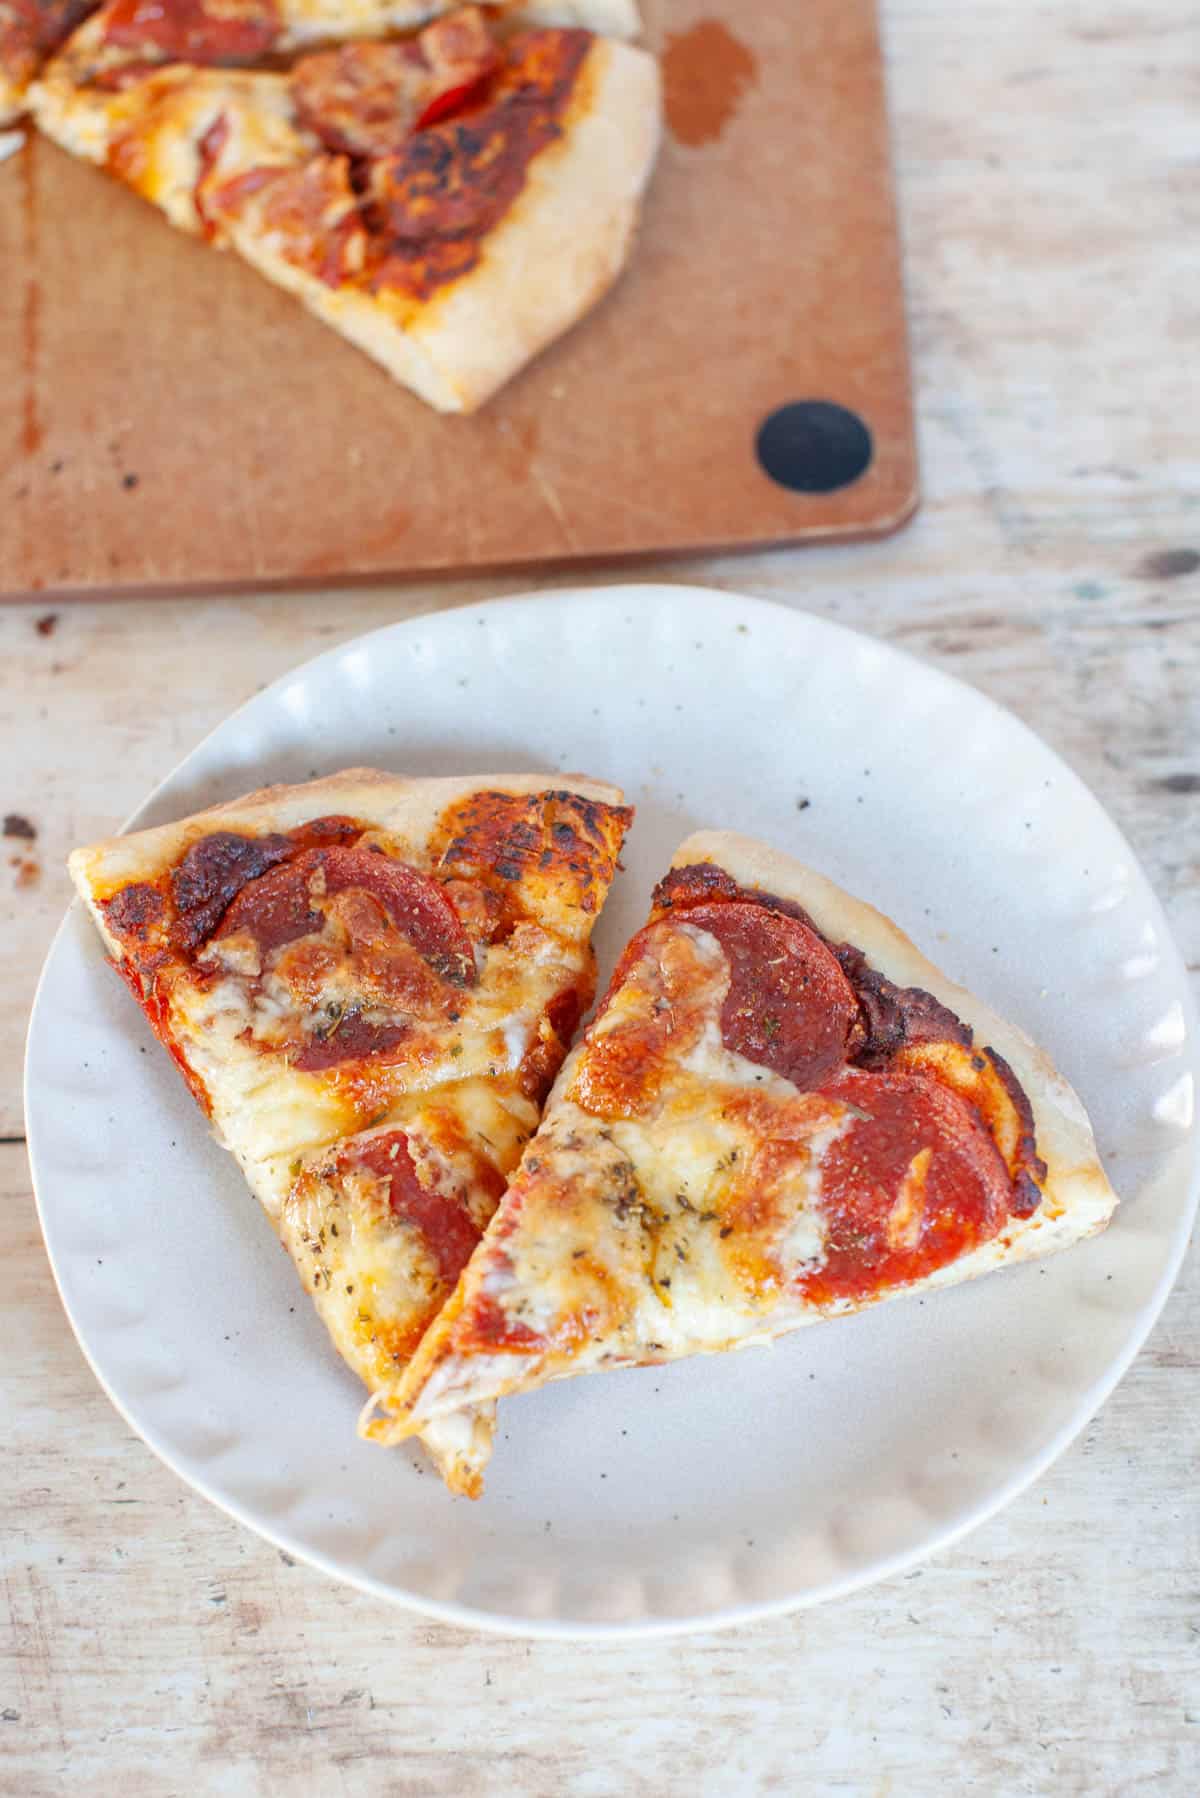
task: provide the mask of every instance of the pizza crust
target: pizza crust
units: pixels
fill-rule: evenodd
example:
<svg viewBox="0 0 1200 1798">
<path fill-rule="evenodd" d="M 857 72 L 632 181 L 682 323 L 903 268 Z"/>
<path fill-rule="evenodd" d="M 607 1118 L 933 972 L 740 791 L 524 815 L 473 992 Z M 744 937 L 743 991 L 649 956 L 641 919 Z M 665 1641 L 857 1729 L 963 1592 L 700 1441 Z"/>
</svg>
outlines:
<svg viewBox="0 0 1200 1798">
<path fill-rule="evenodd" d="M 596 802 L 617 806 L 623 803 L 621 788 L 578 775 L 541 773 L 489 774 L 443 777 L 403 777 L 373 768 L 354 768 L 296 785 L 276 784 L 200 811 L 173 823 L 99 841 L 72 853 L 67 864 L 77 887 L 91 906 L 130 882 L 153 879 L 173 865 L 195 839 L 219 829 L 285 832 L 324 815 L 347 815 L 417 845 L 423 843 L 446 807 L 483 790 L 518 795 L 562 790 Z M 110 947 L 114 946 L 101 921 L 101 930 Z"/>
</svg>

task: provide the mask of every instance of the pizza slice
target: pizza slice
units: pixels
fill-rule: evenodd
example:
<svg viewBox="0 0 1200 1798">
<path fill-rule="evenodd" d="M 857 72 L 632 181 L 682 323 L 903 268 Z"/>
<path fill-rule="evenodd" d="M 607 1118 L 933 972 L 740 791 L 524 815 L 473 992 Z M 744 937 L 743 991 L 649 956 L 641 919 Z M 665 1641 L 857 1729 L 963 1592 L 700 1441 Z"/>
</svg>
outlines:
<svg viewBox="0 0 1200 1798">
<path fill-rule="evenodd" d="M 359 159 L 325 147 L 297 169 L 280 174 L 270 169 L 205 182 L 205 204 L 219 231 L 242 256 L 440 411 L 471 412 L 597 303 L 615 280 L 630 254 L 641 198 L 656 153 L 659 127 L 658 73 L 653 59 L 637 49 L 577 31 L 540 30 L 504 42 L 497 68 L 466 110 L 416 128 L 394 151 Z M 343 142 L 356 128 L 332 94 L 305 109 L 308 127 Z"/>
<path fill-rule="evenodd" d="M 393 1393 L 402 1367 L 480 1237 L 521 1151 L 595 984 L 590 939 L 630 817 L 617 789 L 579 778 L 550 783 L 543 775 L 409 781 L 371 770 L 353 770 L 298 787 L 274 787 L 172 824 L 74 851 L 70 869 L 120 973 L 281 1235 L 342 1355 L 378 1396 Z M 475 1452 L 485 1452 L 491 1425 L 485 1416 L 425 1433 L 444 1472 L 459 1489 L 471 1489 Z"/>
<path fill-rule="evenodd" d="M 249 0 L 232 14 L 216 1 L 109 0 L 74 36 L 31 91 L 37 124 L 65 148 L 102 166 L 161 208 L 174 224 L 230 246 L 435 407 L 471 411 L 596 303 L 624 267 L 659 138 L 658 65 L 643 51 L 575 25 L 522 28 L 527 16 L 577 16 L 624 29 L 637 20 L 606 0 L 563 7 L 462 8 L 406 38 L 376 41 L 368 35 L 300 56 L 288 67 L 246 67 L 279 50 L 278 11 L 268 0 Z"/>
<path fill-rule="evenodd" d="M 394 1439 L 468 1406 L 575 1374 L 743 1347 L 893 1297 L 953 1283 L 1069 1246 L 1106 1225 L 1115 1205 L 1082 1104 L 1025 1035 L 944 978 L 890 921 L 819 875 L 747 838 L 705 832 L 686 841 L 656 893 L 649 923 L 626 948 L 596 1019 L 563 1068 L 536 1135 L 480 1247 L 407 1370 L 385 1434 Z"/>
</svg>

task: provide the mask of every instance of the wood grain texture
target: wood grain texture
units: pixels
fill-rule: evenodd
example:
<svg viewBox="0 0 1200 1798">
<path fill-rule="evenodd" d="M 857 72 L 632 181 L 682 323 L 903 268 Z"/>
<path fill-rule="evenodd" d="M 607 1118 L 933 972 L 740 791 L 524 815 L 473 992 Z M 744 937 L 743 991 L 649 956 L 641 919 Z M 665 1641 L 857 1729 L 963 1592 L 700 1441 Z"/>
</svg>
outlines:
<svg viewBox="0 0 1200 1798">
<path fill-rule="evenodd" d="M 1195 1253 L 1153 1339 L 1102 1414 L 1050 1474 L 1012 1508 L 920 1571 L 835 1606 L 751 1629 L 635 1648 L 512 1643 L 451 1631 L 379 1605 L 282 1559 L 187 1491 L 131 1436 L 81 1361 L 47 1277 L 19 1145 L 0 1148 L 8 1278 L 0 1330 L 0 1570 L 0 1791 L 7 1797 L 382 1794 L 414 1798 L 730 1798 L 816 1789 L 893 1798 L 943 1793 L 1191 1796 L 1200 1786 L 1200 1412 L 1200 1270 Z M 894 0 L 885 8 L 927 500 L 912 530 L 879 545 L 686 563 L 671 572 L 800 604 L 913 649 L 1011 706 L 1074 764 L 1128 833 L 1165 903 L 1192 974 L 1200 973 L 1200 481 L 1184 360 L 1197 337 L 1193 7 L 1180 1 L 983 0 L 967 14 L 943 0 Z M 22 886 L 5 856 L 0 918 L 9 1001 L 0 1019 L 0 1136 L 20 1134 L 19 1044 L 36 971 L 68 893 L 61 863 L 70 844 L 107 830 L 230 707 L 307 655 L 375 624 L 525 585 L 517 580 L 375 592 L 61 609 L 52 635 L 36 630 L 46 605 L 0 615 L 0 812 L 24 813 L 39 831 L 4 848 L 42 871 Z"/>
<path fill-rule="evenodd" d="M 875 0 L 806 0 L 802 29 L 777 0 L 645 0 L 646 43 L 668 53 L 667 129 L 631 267 L 599 309 L 472 418 L 440 418 L 239 260 L 173 231 L 139 198 L 41 140 L 0 169 L 0 252 L 15 277 L 0 284 L 0 506 L 11 525 L 0 537 L 0 594 L 189 588 L 497 566 L 851 535 L 894 528 L 916 500 L 910 393 Z M 862 478 L 830 494 L 794 494 L 771 482 L 754 459 L 755 432 L 782 403 L 811 397 L 841 402 L 870 423 L 875 456 Z M 88 282 L 86 325 L 77 302 L 82 270 Z M 714 10 L 732 30 L 713 33 Z"/>
</svg>

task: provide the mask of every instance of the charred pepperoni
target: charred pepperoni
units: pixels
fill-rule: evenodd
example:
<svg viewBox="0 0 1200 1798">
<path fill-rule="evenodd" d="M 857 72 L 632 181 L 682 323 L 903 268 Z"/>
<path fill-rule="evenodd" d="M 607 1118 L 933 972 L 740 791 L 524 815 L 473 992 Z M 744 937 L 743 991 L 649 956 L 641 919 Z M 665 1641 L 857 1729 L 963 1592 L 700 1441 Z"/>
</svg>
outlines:
<svg viewBox="0 0 1200 1798">
<path fill-rule="evenodd" d="M 521 192 L 531 160 L 560 135 L 559 119 L 569 103 L 576 78 L 594 39 L 585 30 L 548 30 L 525 33 L 507 46 L 505 60 L 482 106 L 417 132 L 397 154 L 382 158 L 371 166 L 369 188 L 374 216 L 389 252 L 382 260 L 399 283 L 405 270 L 402 251 L 451 239 L 477 256 L 478 239 L 497 224 Z M 409 287 L 418 292 L 424 265 L 415 260 L 409 271 Z M 437 267 L 428 276 L 436 285 Z"/>
<path fill-rule="evenodd" d="M 654 890 L 654 905 L 657 911 L 684 913 L 705 902 L 749 902 L 777 915 L 793 918 L 812 932 L 828 948 L 855 991 L 862 1013 L 863 1032 L 854 1058 L 859 1065 L 881 1067 L 904 1045 L 936 1041 L 971 1043 L 971 1032 L 949 1009 L 922 988 L 901 988 L 873 970 L 861 951 L 849 943 L 829 943 L 799 905 L 758 889 L 744 889 L 724 870 L 709 862 L 673 868 Z"/>
<path fill-rule="evenodd" d="M 729 962 L 730 983 L 720 1019 L 725 1047 L 783 1075 L 802 1091 L 818 1088 L 844 1062 L 855 1045 L 859 1014 L 856 996 L 827 947 L 813 931 L 797 921 L 748 903 L 733 902 L 690 906 L 684 915 L 687 924 L 715 935 Z"/>
<path fill-rule="evenodd" d="M 672 869 L 655 887 L 652 903 L 655 912 L 678 909 L 715 900 L 721 901 L 756 900 L 756 895 L 740 887 L 726 871 L 711 863 L 695 863 Z"/>
<path fill-rule="evenodd" d="M 821 1161 L 821 1205 L 827 1225 L 826 1256 L 820 1268 L 800 1278 L 799 1291 L 816 1302 L 866 1298 L 884 1289 L 919 1279 L 992 1239 L 1008 1220 L 1012 1186 L 1003 1159 L 980 1119 L 964 1101 L 928 1075 L 901 1072 L 875 1073 L 846 1068 L 821 1091 L 856 1109 L 848 1129 L 829 1146 Z"/>
<path fill-rule="evenodd" d="M 183 947 L 194 948 L 212 934 L 231 902 L 244 886 L 294 854 L 296 846 L 290 837 L 280 834 L 251 837 L 221 830 L 205 836 L 191 846 L 171 875 L 171 890 L 177 914 L 177 934 Z"/>
<path fill-rule="evenodd" d="M 832 951 L 856 991 L 863 1013 L 866 1036 L 856 1060 L 869 1069 L 884 1066 L 905 1045 L 941 1041 L 970 1045 L 973 1034 L 951 1010 L 922 988 L 900 988 L 870 967 L 861 951 L 849 944 L 839 944 Z"/>
<path fill-rule="evenodd" d="M 163 923 L 166 915 L 166 906 L 161 894 L 154 886 L 147 883 L 136 883 L 123 888 L 110 899 L 101 903 L 106 923 L 115 936 L 144 940 L 148 933 Z"/>
</svg>

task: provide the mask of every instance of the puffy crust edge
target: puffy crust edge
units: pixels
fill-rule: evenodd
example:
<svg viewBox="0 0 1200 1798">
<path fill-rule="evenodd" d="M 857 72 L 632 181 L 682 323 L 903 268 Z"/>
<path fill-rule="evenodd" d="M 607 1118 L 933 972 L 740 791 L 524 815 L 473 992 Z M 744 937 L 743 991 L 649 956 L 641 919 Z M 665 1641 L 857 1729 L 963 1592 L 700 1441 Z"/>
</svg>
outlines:
<svg viewBox="0 0 1200 1798">
<path fill-rule="evenodd" d="M 477 792 L 496 791 L 515 795 L 556 791 L 615 806 L 624 804 L 620 787 L 578 775 L 549 773 L 485 774 L 444 777 L 404 777 L 373 768 L 352 768 L 297 785 L 275 784 L 189 815 L 173 823 L 106 839 L 75 849 L 67 860 L 71 876 L 82 897 L 94 904 L 130 882 L 154 879 L 173 865 L 194 840 L 215 830 L 252 828 L 256 832 L 286 831 L 319 816 L 338 814 L 352 816 L 375 828 L 389 831 L 418 848 L 424 844 L 446 807 Z"/>
</svg>

